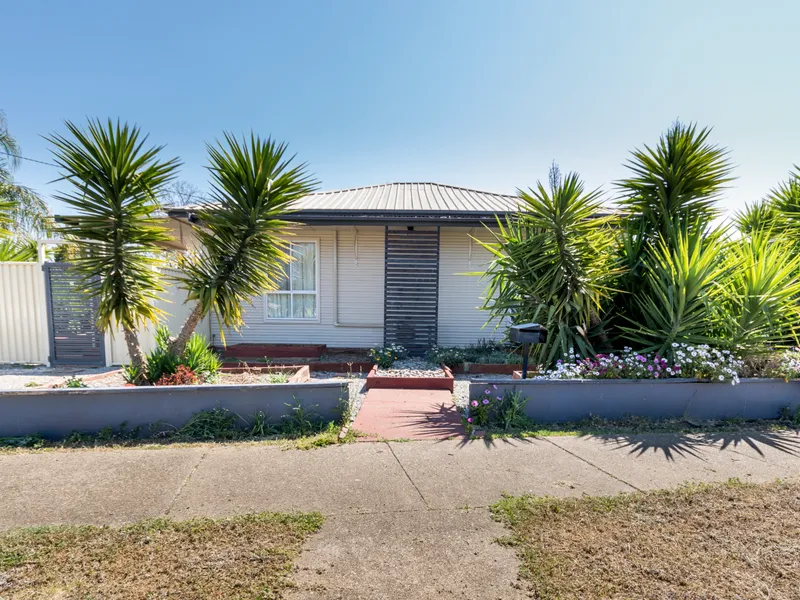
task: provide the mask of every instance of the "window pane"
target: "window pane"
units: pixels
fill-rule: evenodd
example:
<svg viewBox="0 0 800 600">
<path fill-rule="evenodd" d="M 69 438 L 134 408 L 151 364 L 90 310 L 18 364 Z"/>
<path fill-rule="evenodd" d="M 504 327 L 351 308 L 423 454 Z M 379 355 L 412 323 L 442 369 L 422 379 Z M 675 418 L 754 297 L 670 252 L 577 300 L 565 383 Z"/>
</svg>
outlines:
<svg viewBox="0 0 800 600">
<path fill-rule="evenodd" d="M 316 294 L 293 294 L 293 318 L 300 319 L 316 319 Z"/>
<path fill-rule="evenodd" d="M 316 291 L 316 245 L 313 243 L 296 243 L 292 244 L 292 255 L 297 259 L 291 264 L 292 278 L 292 289 L 295 291 Z"/>
<path fill-rule="evenodd" d="M 267 295 L 267 314 L 268 318 L 291 318 L 291 296 L 288 294 L 276 294 L 272 293 Z"/>
<path fill-rule="evenodd" d="M 278 281 L 278 290 L 285 291 L 290 291 L 289 279 L 290 267 L 287 263 L 282 263 L 281 266 L 285 275 Z"/>
</svg>

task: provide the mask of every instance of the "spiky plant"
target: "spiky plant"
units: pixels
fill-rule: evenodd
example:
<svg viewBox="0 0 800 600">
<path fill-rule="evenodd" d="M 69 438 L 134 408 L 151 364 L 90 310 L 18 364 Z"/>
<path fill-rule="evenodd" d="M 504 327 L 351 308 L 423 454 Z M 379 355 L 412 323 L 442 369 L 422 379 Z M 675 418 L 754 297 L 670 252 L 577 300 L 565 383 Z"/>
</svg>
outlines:
<svg viewBox="0 0 800 600">
<path fill-rule="evenodd" d="M 29 262 L 37 260 L 37 247 L 35 241 L 22 242 L 14 239 L 6 238 L 0 240 L 0 262 Z"/>
<path fill-rule="evenodd" d="M 314 190 L 317 182 L 307 173 L 306 163 L 293 165 L 294 156 L 287 156 L 287 145 L 268 138 L 264 140 L 252 133 L 249 138 L 240 140 L 226 132 L 223 143 L 207 144 L 212 181 L 211 200 L 201 205 L 195 230 L 199 245 L 196 252 L 187 256 L 180 266 L 183 273 L 177 280 L 188 293 L 188 301 L 196 303 L 170 348 L 180 355 L 201 318 L 213 311 L 223 326 L 238 328 L 242 323 L 242 305 L 267 292 L 275 290 L 284 275 L 284 266 L 289 259 L 287 242 L 282 237 L 288 224 L 280 218 L 290 212 L 294 203 Z"/>
<path fill-rule="evenodd" d="M 65 122 L 69 135 L 53 134 L 47 138 L 52 145 L 54 158 L 61 171 L 61 180 L 71 184 L 71 190 L 57 194 L 56 198 L 75 210 L 77 214 L 64 220 L 59 231 L 73 239 L 80 251 L 74 259 L 75 268 L 83 277 L 86 290 L 99 298 L 97 325 L 100 330 L 108 331 L 116 324 L 122 327 L 133 367 L 143 374 L 143 358 L 136 329 L 145 323 L 156 321 L 161 312 L 152 304 L 163 290 L 157 268 L 160 264 L 158 244 L 171 238 L 156 216 L 158 194 L 173 178 L 180 163 L 177 159 L 161 160 L 162 146 L 144 148 L 148 136 L 142 136 L 138 127 L 109 120 L 104 124 L 99 120 L 90 120 L 86 131 L 69 121 Z"/>
<path fill-rule="evenodd" d="M 660 237 L 654 247 L 649 249 L 645 257 L 643 277 L 633 298 L 634 312 L 623 315 L 628 324 L 621 327 L 627 340 L 646 352 L 656 352 L 665 357 L 671 357 L 673 344 L 678 343 L 699 344 L 716 342 L 714 332 L 719 323 L 720 300 L 724 295 L 724 287 L 720 282 L 724 281 L 736 267 L 735 260 L 724 260 L 724 232 L 704 229 L 695 224 L 680 226 L 676 224 L 668 236 Z"/>
<path fill-rule="evenodd" d="M 573 348 L 585 356 L 594 355 L 594 343 L 601 334 L 602 308 L 612 291 L 609 285 L 619 273 L 613 266 L 611 253 L 614 237 L 611 226 L 615 216 L 601 216 L 603 205 L 600 191 L 585 192 L 583 183 L 576 173 L 570 173 L 563 178 L 556 177 L 549 191 L 539 182 L 535 188 L 517 192 L 523 204 L 520 212 L 502 222 L 498 220 L 498 232 L 493 232 L 494 242 L 480 242 L 494 257 L 484 276 L 488 282 L 484 308 L 488 310 L 492 320 L 510 316 L 516 322 L 536 321 L 548 328 L 547 343 L 532 348 L 532 355 L 538 364 L 547 367 Z"/>
<path fill-rule="evenodd" d="M 654 148 L 645 145 L 643 149 L 635 149 L 626 164 L 633 176 L 615 183 L 622 193 L 618 204 L 633 218 L 642 219 L 650 235 L 668 234 L 676 221 L 682 226 L 704 226 L 718 215 L 716 204 L 727 184 L 732 180 L 728 149 L 707 142 L 711 129 L 705 128 L 698 129 L 694 123 L 686 125 L 676 121 L 661 137 Z"/>
<path fill-rule="evenodd" d="M 770 230 L 756 229 L 745 236 L 731 243 L 726 255 L 731 268 L 725 282 L 720 314 L 724 319 L 719 337 L 729 345 L 755 354 L 769 347 L 784 344 L 797 345 L 800 322 L 800 255 L 793 251 L 795 241 Z"/>
<path fill-rule="evenodd" d="M 762 231 L 772 231 L 776 233 L 783 229 L 785 225 L 785 221 L 783 215 L 776 208 L 774 203 L 768 199 L 765 199 L 745 204 L 744 208 L 734 213 L 733 222 L 740 233 L 745 234 Z"/>
<path fill-rule="evenodd" d="M 768 193 L 765 202 L 774 207 L 775 211 L 779 214 L 783 222 L 797 235 L 800 231 L 800 167 L 795 165 L 794 170 L 790 174 L 788 179 L 780 183 Z"/>
</svg>

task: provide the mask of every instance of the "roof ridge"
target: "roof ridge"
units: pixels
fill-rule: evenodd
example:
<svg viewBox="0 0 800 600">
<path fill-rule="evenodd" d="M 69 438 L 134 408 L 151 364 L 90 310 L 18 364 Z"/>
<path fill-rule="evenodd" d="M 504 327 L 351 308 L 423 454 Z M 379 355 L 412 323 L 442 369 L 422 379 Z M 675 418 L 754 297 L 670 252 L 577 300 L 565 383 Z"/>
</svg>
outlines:
<svg viewBox="0 0 800 600">
<path fill-rule="evenodd" d="M 355 191 L 373 188 L 404 185 L 429 185 L 452 189 L 491 195 L 507 198 L 517 199 L 518 197 L 515 195 L 476 189 L 467 187 L 433 182 L 411 181 L 403 182 L 390 182 L 379 184 L 360 186 L 349 188 L 345 188 L 311 192 L 308 196 L 329 194 Z"/>
</svg>

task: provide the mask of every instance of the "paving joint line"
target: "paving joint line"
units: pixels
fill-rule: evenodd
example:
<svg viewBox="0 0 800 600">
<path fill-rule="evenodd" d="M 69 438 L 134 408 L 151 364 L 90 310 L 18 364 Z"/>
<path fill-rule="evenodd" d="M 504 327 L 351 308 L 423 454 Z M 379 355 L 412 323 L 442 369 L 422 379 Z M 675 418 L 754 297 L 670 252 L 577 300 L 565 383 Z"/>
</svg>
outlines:
<svg viewBox="0 0 800 600">
<path fill-rule="evenodd" d="M 173 508 L 178 498 L 189 482 L 192 476 L 199 467 L 202 462 L 208 454 L 210 449 L 206 449 L 200 457 L 196 464 L 192 468 L 175 493 L 165 512 L 165 516 L 168 516 Z"/>
<path fill-rule="evenodd" d="M 568 454 L 587 464 L 593 468 L 620 482 L 636 491 L 642 492 L 643 490 L 609 472 L 588 460 L 567 449 L 560 446 L 549 439 L 543 438 L 546 441 L 556 447 Z"/>
<path fill-rule="evenodd" d="M 417 492 L 421 499 L 427 511 L 432 509 L 431 508 L 428 503 L 424 496 L 405 468 L 404 466 L 397 456 L 389 442 L 384 442 L 390 451 L 408 480 Z"/>
</svg>

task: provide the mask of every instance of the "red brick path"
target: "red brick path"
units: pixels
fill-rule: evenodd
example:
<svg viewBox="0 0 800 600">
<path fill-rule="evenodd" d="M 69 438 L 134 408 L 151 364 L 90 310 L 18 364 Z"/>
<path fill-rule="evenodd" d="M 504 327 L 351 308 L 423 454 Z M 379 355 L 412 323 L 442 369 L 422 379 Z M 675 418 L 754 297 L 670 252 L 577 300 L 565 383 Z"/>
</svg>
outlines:
<svg viewBox="0 0 800 600">
<path fill-rule="evenodd" d="M 378 388 L 369 390 L 353 425 L 354 429 L 363 434 L 369 434 L 370 438 L 391 439 L 429 440 L 446 439 L 465 434 L 460 415 L 453 401 L 452 394 L 445 390 L 420 390 L 382 389 Z"/>
</svg>

